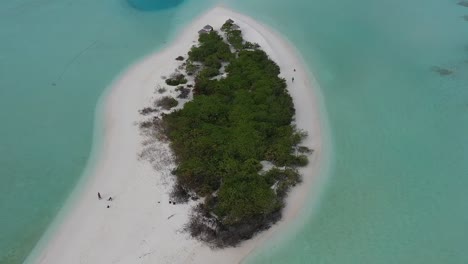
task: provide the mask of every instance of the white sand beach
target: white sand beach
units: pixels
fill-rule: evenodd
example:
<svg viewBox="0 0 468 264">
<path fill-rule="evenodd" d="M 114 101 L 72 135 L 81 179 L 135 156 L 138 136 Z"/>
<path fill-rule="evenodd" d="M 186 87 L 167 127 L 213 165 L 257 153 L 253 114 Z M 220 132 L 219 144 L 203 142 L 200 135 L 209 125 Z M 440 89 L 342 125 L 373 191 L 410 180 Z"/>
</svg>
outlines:
<svg viewBox="0 0 468 264">
<path fill-rule="evenodd" d="M 307 70 L 292 45 L 272 30 L 251 18 L 221 7 L 216 7 L 190 23 L 167 49 L 149 55 L 126 70 L 109 88 L 102 108 L 104 141 L 96 154 L 96 164 L 91 174 L 86 176 L 86 182 L 80 186 L 76 197 L 70 203 L 64 216 L 30 262 L 43 264 L 106 263 L 122 264 L 127 263 L 239 263 L 252 251 L 298 216 L 305 203 L 318 172 L 322 158 L 322 142 L 318 101 Z M 295 105 L 297 126 L 310 134 L 304 144 L 314 150 L 308 166 L 300 170 L 303 177 L 303 183 L 293 189 L 288 197 L 282 220 L 270 229 L 259 234 L 235 248 L 213 250 L 181 231 L 188 218 L 191 204 L 168 204 L 171 181 L 169 174 L 173 164 L 168 161 L 156 165 L 139 158 L 145 138 L 141 135 L 137 123 L 145 118 L 137 111 L 152 104 L 160 94 L 155 91 L 158 85 L 166 86 L 161 76 L 169 76 L 180 63 L 174 59 L 180 55 L 187 57 L 187 52 L 198 38 L 198 30 L 208 23 L 218 30 L 229 17 L 240 26 L 246 40 L 258 43 L 280 67 Z M 153 143 L 156 151 L 168 155 L 168 147 L 163 143 Z M 104 198 L 98 201 L 97 192 Z M 111 195 L 114 201 L 106 201 Z"/>
</svg>

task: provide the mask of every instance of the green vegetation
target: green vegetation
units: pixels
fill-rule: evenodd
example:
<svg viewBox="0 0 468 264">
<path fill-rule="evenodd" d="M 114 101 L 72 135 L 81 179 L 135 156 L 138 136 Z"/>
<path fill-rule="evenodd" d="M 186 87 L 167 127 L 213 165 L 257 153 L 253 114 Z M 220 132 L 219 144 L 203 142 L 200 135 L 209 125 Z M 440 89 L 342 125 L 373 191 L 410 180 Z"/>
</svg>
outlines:
<svg viewBox="0 0 468 264">
<path fill-rule="evenodd" d="M 166 84 L 173 86 L 178 86 L 180 84 L 186 84 L 187 82 L 187 80 L 184 75 L 179 73 L 175 73 L 169 78 L 165 80 Z"/>
<path fill-rule="evenodd" d="M 255 43 L 249 42 L 248 41 L 244 43 L 243 46 L 244 49 L 259 49 L 260 47 L 261 46 L 257 43 Z"/>
<path fill-rule="evenodd" d="M 198 66 L 192 62 L 193 61 L 188 60 L 185 67 L 187 74 L 187 75 L 191 76 L 195 74 L 198 69 Z"/>
<path fill-rule="evenodd" d="M 178 105 L 178 101 L 172 97 L 166 96 L 160 99 L 156 102 L 156 106 L 160 107 L 165 110 L 168 110 Z"/>
<path fill-rule="evenodd" d="M 307 165 L 309 149 L 298 145 L 306 135 L 291 125 L 295 111 L 292 99 L 287 91 L 286 81 L 278 76 L 280 72 L 279 66 L 254 44 L 243 41 L 240 29 L 232 30 L 233 23 L 222 25 L 230 46 L 216 31 L 199 36 L 199 46 L 194 46 L 188 54 L 187 65 L 199 65 L 195 78 L 194 99 L 179 109 L 163 116 L 156 129 L 169 139 L 176 158 L 177 167 L 173 172 L 178 181 L 172 193 L 175 201 L 186 201 L 190 198 L 205 197 L 204 201 L 196 208 L 187 228 L 191 235 L 218 247 L 232 246 L 250 237 L 258 231 L 269 228 L 271 224 L 280 219 L 285 197 L 289 189 L 300 181 L 300 176 L 296 167 Z M 268 161 L 274 164 L 274 168 L 268 171 L 262 171 L 261 161 Z M 228 64 L 225 68 L 227 76 L 218 80 L 211 77 L 219 75 L 223 63 Z M 235 54 L 231 52 L 230 45 L 236 48 Z"/>
<path fill-rule="evenodd" d="M 234 53 L 231 53 L 229 45 L 223 41 L 223 39 L 215 30 L 207 34 L 200 34 L 199 39 L 200 47 L 193 46 L 189 52 L 189 60 L 194 61 L 202 62 L 206 67 L 213 67 L 218 64 L 220 65 L 219 61 L 228 61 L 234 57 Z"/>
<path fill-rule="evenodd" d="M 234 25 L 234 21 L 230 20 L 228 20 L 222 25 L 221 30 L 221 31 L 226 32 L 232 29 L 233 25 Z"/>
<path fill-rule="evenodd" d="M 199 72 L 197 77 L 201 78 L 206 79 L 219 75 L 221 66 L 223 62 L 227 62 L 231 61 L 234 57 L 234 53 L 231 53 L 229 45 L 223 41 L 223 39 L 215 30 L 207 34 L 201 34 L 199 37 L 199 41 L 200 45 L 197 47 L 193 46 L 189 52 L 189 56 L 188 61 L 186 66 L 187 74 L 192 75 L 200 68 L 193 63 L 195 62 L 203 64 L 203 69 Z"/>
<path fill-rule="evenodd" d="M 243 40 L 242 33 L 238 26 L 233 23 L 234 22 L 227 20 L 220 29 L 224 32 L 229 43 L 232 47 L 238 51 L 244 49 L 257 49 L 261 47 L 256 43 L 246 42 Z"/>
<path fill-rule="evenodd" d="M 239 50 L 243 48 L 243 43 L 242 32 L 239 30 L 230 30 L 226 32 L 227 39 L 230 44 L 237 50 Z"/>
</svg>

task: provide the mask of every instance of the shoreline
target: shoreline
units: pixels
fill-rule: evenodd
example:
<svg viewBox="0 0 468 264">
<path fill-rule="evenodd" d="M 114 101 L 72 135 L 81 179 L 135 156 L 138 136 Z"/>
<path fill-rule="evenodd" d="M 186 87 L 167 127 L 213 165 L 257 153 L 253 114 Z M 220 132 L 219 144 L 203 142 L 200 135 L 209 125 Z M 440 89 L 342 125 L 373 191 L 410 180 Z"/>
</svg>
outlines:
<svg viewBox="0 0 468 264">
<path fill-rule="evenodd" d="M 94 122 L 102 129 L 94 135 L 103 135 L 97 152 L 94 145 L 91 165 L 73 193 L 66 212 L 59 213 L 57 226 L 52 226 L 41 240 L 45 245 L 38 245 L 28 259 L 33 263 L 132 263 L 138 261 L 145 263 L 217 263 L 221 261 L 229 263 L 239 262 L 278 231 L 297 218 L 305 204 L 313 183 L 317 178 L 324 159 L 322 137 L 323 129 L 320 122 L 318 99 L 304 64 L 291 44 L 272 30 L 248 17 L 225 8 L 216 7 L 203 14 L 185 27 L 169 46 L 144 58 L 127 69 L 106 89 L 100 101 L 96 119 L 104 123 Z M 154 100 L 156 83 L 163 83 L 162 75 L 168 76 L 178 66 L 175 57 L 186 54 L 198 35 L 197 31 L 207 23 L 218 29 L 228 18 L 232 18 L 241 28 L 246 40 L 259 43 L 261 47 L 281 68 L 281 76 L 285 78 L 296 109 L 296 123 L 298 128 L 306 130 L 310 136 L 303 142 L 314 150 L 308 166 L 300 169 L 304 181 L 292 189 L 287 198 L 282 219 L 269 229 L 233 248 L 213 250 L 179 231 L 188 218 L 190 204 L 168 205 L 168 189 L 164 173 L 155 171 L 148 162 L 138 160 L 137 155 L 142 150 L 142 139 L 136 122 L 142 119 L 138 111 Z M 97 191 L 103 195 L 103 200 L 97 201 Z M 111 202 L 104 201 L 109 196 L 115 199 Z M 295 76 L 295 82 L 291 83 L 291 76 Z"/>
</svg>

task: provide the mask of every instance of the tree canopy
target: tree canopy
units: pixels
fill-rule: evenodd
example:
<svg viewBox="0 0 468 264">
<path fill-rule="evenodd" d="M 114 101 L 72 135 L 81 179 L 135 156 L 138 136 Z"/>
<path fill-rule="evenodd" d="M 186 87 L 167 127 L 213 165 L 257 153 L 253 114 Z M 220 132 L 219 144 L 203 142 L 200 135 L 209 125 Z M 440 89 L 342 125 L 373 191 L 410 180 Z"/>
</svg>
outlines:
<svg viewBox="0 0 468 264">
<path fill-rule="evenodd" d="M 223 29 L 225 38 L 215 31 L 200 35 L 198 45 L 191 48 L 187 62 L 193 71 L 195 77 L 194 98 L 182 108 L 163 116 L 164 129 L 176 158 L 177 167 L 173 172 L 177 179 L 177 188 L 206 198 L 191 222 L 192 233 L 219 246 L 232 245 L 250 237 L 259 229 L 266 228 L 277 219 L 283 206 L 283 200 L 289 188 L 301 181 L 296 167 L 308 164 L 305 154 L 295 152 L 305 135 L 292 125 L 295 110 L 292 99 L 287 90 L 286 81 L 279 77 L 280 69 L 257 44 L 243 41 L 241 30 L 231 30 L 232 25 L 224 24 Z M 276 167 L 266 172 L 262 172 L 261 160 L 273 163 Z M 208 227 L 206 223 L 207 218 L 216 221 L 216 227 Z M 212 236 L 207 236 L 206 232 L 194 232 L 195 228 L 210 230 Z M 223 64 L 226 73 L 223 78 L 212 78 L 219 75 Z"/>
</svg>

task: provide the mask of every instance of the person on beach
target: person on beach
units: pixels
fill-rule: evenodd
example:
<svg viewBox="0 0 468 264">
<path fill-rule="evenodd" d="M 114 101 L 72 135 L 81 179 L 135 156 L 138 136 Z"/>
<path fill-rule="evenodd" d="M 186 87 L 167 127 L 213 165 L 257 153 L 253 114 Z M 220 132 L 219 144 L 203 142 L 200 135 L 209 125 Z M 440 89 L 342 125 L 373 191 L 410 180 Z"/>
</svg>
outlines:
<svg viewBox="0 0 468 264">
<path fill-rule="evenodd" d="M 98 192 L 97 195 L 98 195 L 98 199 L 101 200 L 102 198 L 100 192 Z"/>
<path fill-rule="evenodd" d="M 292 77 L 292 82 L 294 82 L 294 77 Z"/>
<path fill-rule="evenodd" d="M 109 196 L 108 201 L 112 201 L 113 199 L 114 198 L 110 197 Z"/>
</svg>

